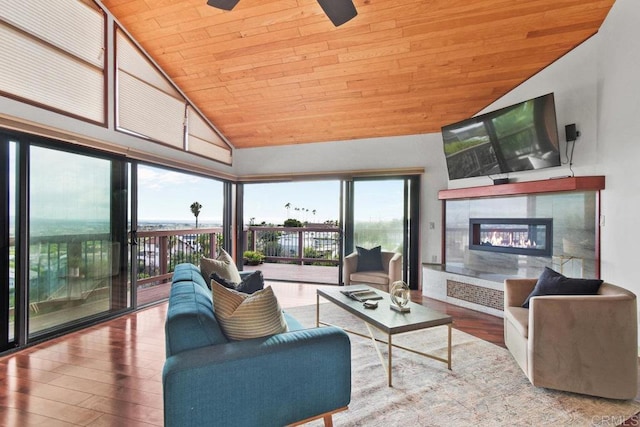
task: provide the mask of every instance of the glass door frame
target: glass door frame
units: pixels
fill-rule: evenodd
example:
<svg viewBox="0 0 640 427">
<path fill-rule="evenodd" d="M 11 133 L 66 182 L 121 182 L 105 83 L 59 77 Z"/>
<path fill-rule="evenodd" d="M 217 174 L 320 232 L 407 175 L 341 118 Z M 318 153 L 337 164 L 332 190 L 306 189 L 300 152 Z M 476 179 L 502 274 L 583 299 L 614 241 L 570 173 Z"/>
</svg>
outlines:
<svg viewBox="0 0 640 427">
<path fill-rule="evenodd" d="M 2 219 L 0 223 L 0 269 L 2 289 L 0 289 L 0 325 L 6 325 L 6 327 L 0 328 L 0 351 L 4 351 L 9 349 L 14 346 L 16 336 L 15 307 L 14 310 L 14 329 L 13 334 L 9 333 L 10 317 L 10 309 L 9 305 L 10 299 L 10 262 L 9 258 L 10 254 L 10 201 L 9 203 L 10 185 L 10 143 L 3 143 L 0 152 L 0 164 L 2 165 L 0 175 L 0 215 L 2 215 Z M 10 341 L 10 334 L 15 338 Z"/>
<path fill-rule="evenodd" d="M 9 249 L 9 191 L 15 191 L 15 291 L 14 338 L 10 343 L 7 339 L 8 328 L 0 334 L 0 352 L 29 345 L 57 335 L 115 317 L 133 310 L 132 300 L 128 297 L 126 281 L 130 267 L 125 251 L 121 250 L 119 256 L 119 268 L 117 277 L 113 277 L 110 298 L 118 297 L 121 307 L 65 323 L 56 328 L 29 336 L 29 220 L 30 216 L 29 191 L 30 148 L 34 146 L 102 159 L 111 162 L 111 196 L 113 205 L 111 209 L 111 238 L 123 247 L 127 244 L 126 235 L 128 178 L 127 173 L 128 160 L 124 157 L 23 132 L 0 129 L 0 134 L 3 144 L 0 156 L 3 166 L 0 188 L 3 196 L 1 204 L 3 223 L 0 233 L 3 242 L 0 246 L 2 275 L 8 279 L 9 265 L 8 253 Z M 9 144 L 3 143 L 15 141 L 16 147 L 16 189 L 9 189 Z M 8 280 L 2 281 L 8 284 L 0 290 L 0 313 L 3 323 L 8 319 L 9 306 L 8 301 L 9 293 Z M 113 201 L 115 195 L 118 200 Z M 119 291 L 119 295 L 112 294 Z"/>
<path fill-rule="evenodd" d="M 408 175 L 406 176 L 362 177 L 356 177 L 344 181 L 344 247 L 342 259 L 355 250 L 355 182 L 364 181 L 403 180 L 403 248 L 403 269 L 402 276 L 412 289 L 420 289 L 420 253 L 419 249 L 420 241 L 420 175 Z"/>
</svg>

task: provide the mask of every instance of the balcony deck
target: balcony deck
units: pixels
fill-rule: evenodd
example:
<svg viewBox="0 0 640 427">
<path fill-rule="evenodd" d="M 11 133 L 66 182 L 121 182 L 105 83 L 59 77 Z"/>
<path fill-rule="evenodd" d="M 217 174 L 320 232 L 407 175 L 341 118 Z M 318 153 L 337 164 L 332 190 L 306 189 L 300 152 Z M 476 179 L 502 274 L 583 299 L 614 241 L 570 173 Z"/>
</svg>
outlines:
<svg viewBox="0 0 640 427">
<path fill-rule="evenodd" d="M 264 263 L 256 266 L 245 265 L 243 271 L 249 271 L 260 270 L 266 280 L 309 283 L 318 284 L 338 285 L 339 270 L 338 266 L 294 265 L 296 264 L 268 263 Z"/>
<path fill-rule="evenodd" d="M 323 285 L 338 285 L 338 266 L 321 266 L 265 263 L 257 266 L 244 266 L 244 271 L 250 271 L 261 270 L 266 281 L 283 282 L 295 282 L 300 286 Z M 137 296 L 138 306 L 144 306 L 159 301 L 168 297 L 171 282 L 165 283 L 145 288 L 139 288 Z"/>
</svg>

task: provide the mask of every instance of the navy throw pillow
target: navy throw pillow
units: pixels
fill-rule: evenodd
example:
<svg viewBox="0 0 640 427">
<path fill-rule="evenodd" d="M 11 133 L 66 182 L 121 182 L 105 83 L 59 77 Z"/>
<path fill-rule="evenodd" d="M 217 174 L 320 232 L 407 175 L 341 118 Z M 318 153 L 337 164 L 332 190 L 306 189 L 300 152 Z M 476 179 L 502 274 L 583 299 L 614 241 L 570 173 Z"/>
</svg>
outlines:
<svg viewBox="0 0 640 427">
<path fill-rule="evenodd" d="M 384 270 L 382 262 L 381 246 L 378 246 L 371 249 L 367 249 L 357 246 L 356 245 L 357 254 L 358 252 L 357 272 L 374 271 L 380 271 Z"/>
<path fill-rule="evenodd" d="M 241 293 L 251 294 L 264 288 L 264 280 L 262 272 L 258 269 L 250 274 L 243 275 L 241 283 L 235 283 L 228 281 L 214 273 L 211 274 L 211 278 L 221 285 L 230 289 L 233 289 Z"/>
<path fill-rule="evenodd" d="M 548 295 L 596 295 L 603 281 L 598 279 L 586 279 L 568 278 L 561 274 L 545 266 L 545 269 L 539 278 L 534 289 L 524 302 L 522 307 L 529 308 L 529 301 L 532 297 Z"/>
</svg>

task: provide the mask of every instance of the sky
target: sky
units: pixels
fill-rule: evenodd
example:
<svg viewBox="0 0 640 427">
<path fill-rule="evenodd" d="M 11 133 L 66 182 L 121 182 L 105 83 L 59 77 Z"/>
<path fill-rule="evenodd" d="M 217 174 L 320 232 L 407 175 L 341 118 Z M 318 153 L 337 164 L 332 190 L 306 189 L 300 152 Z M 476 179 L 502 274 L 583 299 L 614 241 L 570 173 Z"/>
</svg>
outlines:
<svg viewBox="0 0 640 427">
<path fill-rule="evenodd" d="M 156 220 L 195 221 L 190 209 L 191 202 L 197 201 L 203 206 L 199 218 L 200 223 L 221 223 L 223 188 L 221 183 L 211 179 L 141 165 L 139 169 L 139 219 L 144 220 Z M 244 184 L 244 220 L 247 225 L 253 217 L 254 223 L 281 224 L 289 217 L 305 222 L 322 223 L 329 220 L 334 221 L 340 218 L 340 180 L 316 181 Z M 402 218 L 403 200 L 403 182 L 399 180 L 385 180 L 381 181 L 356 181 L 356 220 L 369 221 L 397 219 Z M 290 203 L 289 211 L 284 207 Z"/>
</svg>

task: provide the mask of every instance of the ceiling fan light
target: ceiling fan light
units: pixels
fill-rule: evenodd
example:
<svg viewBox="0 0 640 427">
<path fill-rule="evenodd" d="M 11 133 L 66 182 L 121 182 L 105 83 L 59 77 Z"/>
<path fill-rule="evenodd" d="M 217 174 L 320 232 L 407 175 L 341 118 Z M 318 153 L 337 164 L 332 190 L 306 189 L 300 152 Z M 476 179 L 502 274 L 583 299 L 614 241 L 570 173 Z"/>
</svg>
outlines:
<svg viewBox="0 0 640 427">
<path fill-rule="evenodd" d="M 347 22 L 356 16 L 357 16 L 357 11 L 352 1 L 353 0 L 317 0 L 327 16 L 336 27 L 341 25 Z"/>
<path fill-rule="evenodd" d="M 207 3 L 209 6 L 213 6 L 213 7 L 225 10 L 231 10 L 236 6 L 239 1 L 240 0 L 208 0 Z"/>
</svg>

